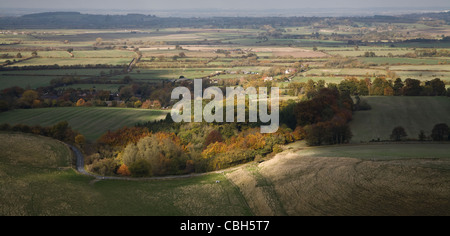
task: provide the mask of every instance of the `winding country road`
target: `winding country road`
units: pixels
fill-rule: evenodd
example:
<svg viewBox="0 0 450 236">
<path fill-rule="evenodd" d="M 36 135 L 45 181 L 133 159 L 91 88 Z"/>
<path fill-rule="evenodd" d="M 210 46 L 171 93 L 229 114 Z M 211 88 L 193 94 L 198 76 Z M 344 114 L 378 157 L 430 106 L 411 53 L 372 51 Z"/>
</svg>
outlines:
<svg viewBox="0 0 450 236">
<path fill-rule="evenodd" d="M 80 150 L 72 145 L 68 145 L 71 150 L 72 150 L 76 157 L 76 169 L 80 174 L 96 178 L 98 180 L 124 180 L 135 181 L 156 180 L 157 180 L 180 179 L 201 176 L 213 173 L 223 173 L 223 171 L 220 171 L 208 173 L 195 174 L 183 175 L 170 176 L 158 177 L 138 178 L 126 177 L 116 177 L 102 176 L 93 174 L 86 171 L 84 165 L 84 157 Z"/>
</svg>

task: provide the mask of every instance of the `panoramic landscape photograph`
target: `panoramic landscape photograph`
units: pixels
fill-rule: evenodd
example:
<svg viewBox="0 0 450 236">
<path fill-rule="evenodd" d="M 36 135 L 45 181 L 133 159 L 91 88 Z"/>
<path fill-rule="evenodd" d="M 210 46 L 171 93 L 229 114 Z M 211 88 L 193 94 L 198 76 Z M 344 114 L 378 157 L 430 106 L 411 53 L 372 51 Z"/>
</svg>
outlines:
<svg viewBox="0 0 450 236">
<path fill-rule="evenodd" d="M 277 1 L 235 0 L 154 1 L 150 0 L 109 1 L 23 0 L 10 1 L 0 0 L 0 216 L 153 216 L 206 217 L 225 216 L 218 222 L 187 221 L 173 226 L 179 231 L 270 231 L 272 217 L 283 216 L 449 216 L 450 212 L 450 6 L 449 0 L 333 1 L 281 0 Z M 260 221 L 232 221 L 233 217 L 262 217 Z"/>
</svg>

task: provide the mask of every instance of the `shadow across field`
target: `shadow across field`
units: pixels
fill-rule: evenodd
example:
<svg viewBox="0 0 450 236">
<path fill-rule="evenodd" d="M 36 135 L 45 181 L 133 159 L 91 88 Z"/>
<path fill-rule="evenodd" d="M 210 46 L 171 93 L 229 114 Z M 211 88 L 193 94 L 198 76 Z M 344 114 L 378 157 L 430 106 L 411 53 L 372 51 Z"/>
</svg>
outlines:
<svg viewBox="0 0 450 236">
<path fill-rule="evenodd" d="M 381 140 L 389 140 L 393 129 L 398 126 L 404 127 L 408 136 L 406 137 L 412 139 L 417 139 L 421 130 L 423 130 L 427 136 L 431 135 L 431 132 L 435 124 L 444 123 L 450 124 L 450 99 L 447 97 L 400 97 L 386 96 L 382 97 L 363 97 L 362 99 L 368 102 L 372 108 L 370 111 L 356 111 L 350 124 L 353 135 L 352 142 L 357 143 L 380 139 Z"/>
<path fill-rule="evenodd" d="M 268 161 L 255 166 L 253 170 L 245 169 L 226 175 L 237 184 L 256 214 L 267 215 L 378 215 L 450 215 L 450 157 L 443 152 L 450 149 L 450 144 L 398 145 L 394 144 L 386 145 L 370 145 L 311 148 L 300 147 L 294 144 L 291 149 L 280 154 Z M 258 179 L 264 178 L 273 190 L 272 194 L 266 194 L 268 187 L 259 185 Z M 274 205 L 269 203 L 279 203 L 279 208 Z M 259 175 L 254 175 L 255 170 Z M 283 209 L 284 213 L 278 210 Z"/>
<path fill-rule="evenodd" d="M 113 131 L 126 126 L 131 127 L 138 123 L 164 119 L 167 113 L 166 111 L 159 110 L 137 109 L 118 108 L 96 107 L 62 107 L 58 108 L 26 109 L 9 111 L 0 115 L 0 124 L 7 123 L 12 125 L 19 124 L 33 125 L 50 126 L 62 121 L 67 121 L 72 128 L 85 136 L 90 141 L 94 141 L 109 130 Z"/>
</svg>

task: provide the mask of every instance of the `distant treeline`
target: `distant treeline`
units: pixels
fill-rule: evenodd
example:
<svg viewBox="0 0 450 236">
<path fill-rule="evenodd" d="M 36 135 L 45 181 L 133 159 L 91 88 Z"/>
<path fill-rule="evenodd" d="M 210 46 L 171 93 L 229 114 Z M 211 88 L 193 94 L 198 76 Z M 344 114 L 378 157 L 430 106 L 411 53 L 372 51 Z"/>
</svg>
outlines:
<svg viewBox="0 0 450 236">
<path fill-rule="evenodd" d="M 119 69 L 126 70 L 127 66 L 128 65 L 121 65 L 99 64 L 93 64 L 81 65 L 83 64 L 75 65 L 61 65 L 55 64 L 53 65 L 45 65 L 27 66 L 23 66 L 17 67 L 19 66 L 1 67 L 0 65 L 0 71 L 13 71 L 34 70 L 51 70 L 56 69 L 54 70 L 61 69 L 99 69 L 97 68 L 106 69 Z"/>
<path fill-rule="evenodd" d="M 12 126 L 9 124 L 0 124 L 0 131 L 30 133 L 43 136 L 49 137 L 65 142 L 73 144 L 78 143 L 75 141 L 80 140 L 85 138 L 77 132 L 73 130 L 65 120 L 56 124 L 52 126 L 47 127 L 43 127 L 39 125 L 31 126 L 23 124 L 17 124 Z"/>
<path fill-rule="evenodd" d="M 450 22 L 450 13 L 439 13 L 413 14 L 401 16 L 384 16 L 362 17 L 340 17 L 336 18 L 322 17 L 218 17 L 206 18 L 194 17 L 190 18 L 172 17 L 157 17 L 153 15 L 134 14 L 122 15 L 104 15 L 82 14 L 78 12 L 54 12 L 50 13 L 42 13 L 26 15 L 19 17 L 6 17 L 0 18 L 0 28 L 7 29 L 12 29 L 25 28 L 29 29 L 38 28 L 71 28 L 75 29 L 110 28 L 162 28 L 185 27 L 195 27 L 199 28 L 207 26 L 217 28 L 259 28 L 265 25 L 271 25 L 275 27 L 289 27 L 304 26 L 327 19 L 332 19 L 329 22 L 340 24 L 349 20 L 370 23 L 414 23 L 421 20 L 424 16 L 434 18 L 444 22 Z"/>
<path fill-rule="evenodd" d="M 380 76 L 374 79 L 367 78 L 363 79 L 359 79 L 355 77 L 347 77 L 338 84 L 330 83 L 326 84 L 325 80 L 320 80 L 316 82 L 312 80 L 306 82 L 291 82 L 288 86 L 287 94 L 291 96 L 305 95 L 308 98 L 312 98 L 317 92 L 317 88 L 336 88 L 341 93 L 347 93 L 353 96 L 432 96 L 450 96 L 450 88 L 446 89 L 446 83 L 438 78 L 428 81 L 422 81 L 415 79 L 408 78 L 404 80 L 398 78 L 394 80 L 385 78 Z"/>
</svg>

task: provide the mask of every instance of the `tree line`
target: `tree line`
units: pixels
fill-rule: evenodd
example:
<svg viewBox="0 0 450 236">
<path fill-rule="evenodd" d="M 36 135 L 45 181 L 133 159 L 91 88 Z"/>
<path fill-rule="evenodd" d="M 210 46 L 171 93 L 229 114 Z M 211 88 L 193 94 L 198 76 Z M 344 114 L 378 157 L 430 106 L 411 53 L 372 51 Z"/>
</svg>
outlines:
<svg viewBox="0 0 450 236">
<path fill-rule="evenodd" d="M 110 101 L 110 105 L 116 107 L 141 108 L 148 109 L 152 108 L 157 109 L 171 105 L 171 91 L 180 84 L 174 82 L 164 81 L 161 83 L 147 83 L 133 82 L 131 78 L 127 76 L 117 82 L 118 84 L 118 92 L 112 92 L 108 90 L 96 89 L 84 89 L 66 88 L 68 85 L 89 83 L 98 84 L 104 84 L 102 79 L 94 80 L 91 79 L 87 81 L 81 80 L 76 76 L 69 75 L 51 81 L 49 86 L 26 90 L 17 86 L 0 90 L 0 112 L 16 109 L 28 109 L 52 107 L 91 106 L 107 106 Z M 188 83 L 181 83 L 187 86 L 191 85 Z"/>
<path fill-rule="evenodd" d="M 450 141 L 450 130 L 449 126 L 445 123 L 440 123 L 435 125 L 431 131 L 430 137 L 426 135 L 424 130 L 420 131 L 417 137 L 419 138 L 415 139 L 408 139 L 410 140 L 427 141 L 431 140 L 432 141 L 440 142 L 445 141 Z M 390 139 L 394 141 L 400 141 L 405 140 L 408 135 L 405 129 L 401 126 L 398 126 L 393 129 L 391 134 Z"/>
<path fill-rule="evenodd" d="M 284 107 L 280 112 L 280 122 L 299 131 L 310 146 L 314 146 L 330 144 L 340 144 L 347 143 L 352 139 L 352 134 L 348 122 L 352 120 L 352 115 L 355 105 L 348 92 L 341 92 L 336 88 L 319 88 L 309 92 L 313 94 L 311 99 L 299 102 L 291 102 Z"/>
<path fill-rule="evenodd" d="M 353 96 L 357 95 L 360 96 L 450 96 L 450 88 L 446 90 L 446 83 L 438 78 L 428 81 L 424 81 L 408 78 L 404 80 L 398 78 L 394 80 L 388 79 L 382 75 L 372 80 L 371 78 L 360 79 L 353 77 L 349 77 L 342 80 L 339 84 L 331 83 L 326 84 L 325 80 L 320 80 L 316 82 L 312 80 L 306 82 L 293 82 L 288 85 L 289 90 L 287 93 L 292 96 L 304 95 L 309 98 L 317 91 L 317 88 L 325 88 L 325 87 L 338 89 L 342 93 L 347 93 Z"/>
<path fill-rule="evenodd" d="M 153 126 L 146 124 L 134 127 L 125 127 L 116 131 L 108 132 L 101 137 L 96 143 L 86 146 L 85 151 L 87 155 L 86 162 L 88 170 L 104 175 L 120 175 L 140 177 L 172 175 L 199 173 L 216 170 L 255 160 L 262 160 L 264 156 L 281 151 L 281 145 L 300 139 L 299 134 L 284 127 L 274 134 L 261 134 L 258 129 L 245 125 L 239 125 L 235 123 L 212 124 L 208 123 L 189 123 L 181 124 L 172 122 L 169 116 L 166 120 L 155 123 L 155 126 L 164 126 L 166 130 L 153 132 Z"/>
<path fill-rule="evenodd" d="M 39 125 L 31 126 L 23 124 L 9 125 L 11 124 L 4 124 L 0 125 L 0 131 L 15 132 L 30 133 L 47 137 L 49 137 L 68 143 L 73 144 L 77 144 L 81 145 L 85 143 L 85 139 L 83 135 L 80 134 L 76 131 L 72 129 L 66 121 L 62 121 L 52 126 L 47 127 L 43 127 Z"/>
<path fill-rule="evenodd" d="M 422 17 L 433 18 L 435 22 L 446 23 L 450 22 L 450 16 L 449 12 L 414 14 L 395 16 L 352 17 L 255 17 L 223 17 L 217 16 L 212 19 L 211 17 L 193 17 L 189 18 L 179 17 L 159 17 L 152 15 L 137 14 L 117 15 L 105 15 L 83 14 L 76 12 L 48 12 L 44 13 L 31 14 L 18 17 L 2 17 L 0 20 L 0 27 L 7 29 L 11 28 L 18 29 L 22 28 L 31 29 L 35 28 L 40 29 L 59 29 L 63 28 L 78 29 L 128 28 L 177 28 L 184 27 L 203 28 L 207 26 L 217 28 L 245 28 L 258 29 L 268 25 L 275 26 L 289 27 L 318 25 L 322 26 L 347 25 L 355 25 L 356 22 L 371 26 L 378 23 L 415 23 L 424 19 Z M 272 34 L 269 27 L 268 32 Z M 431 23 L 427 20 L 427 24 Z"/>
</svg>

